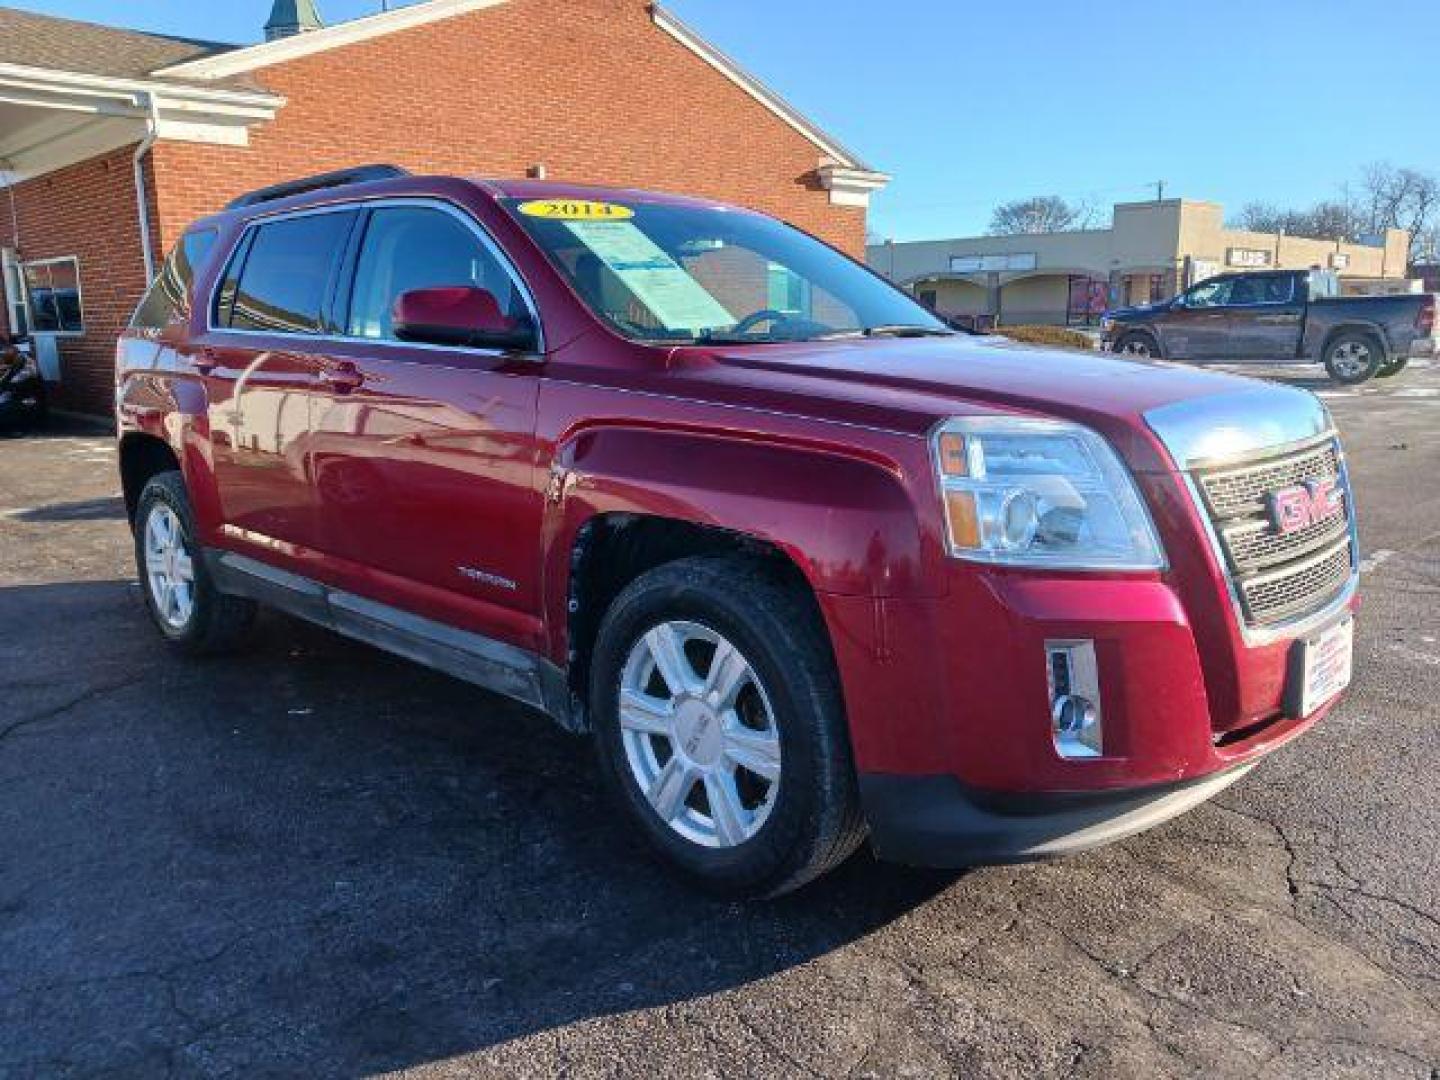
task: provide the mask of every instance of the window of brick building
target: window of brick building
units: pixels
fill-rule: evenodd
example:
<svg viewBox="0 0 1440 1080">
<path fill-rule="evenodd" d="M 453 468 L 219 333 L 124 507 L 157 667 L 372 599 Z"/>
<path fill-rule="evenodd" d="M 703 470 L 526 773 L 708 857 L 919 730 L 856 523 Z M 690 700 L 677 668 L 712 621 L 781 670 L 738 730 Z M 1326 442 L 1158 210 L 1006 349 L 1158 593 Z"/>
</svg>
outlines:
<svg viewBox="0 0 1440 1080">
<path fill-rule="evenodd" d="M 84 325 L 78 259 L 72 256 L 34 261 L 23 264 L 21 270 L 28 302 L 29 320 L 32 333 L 84 334 Z"/>
</svg>

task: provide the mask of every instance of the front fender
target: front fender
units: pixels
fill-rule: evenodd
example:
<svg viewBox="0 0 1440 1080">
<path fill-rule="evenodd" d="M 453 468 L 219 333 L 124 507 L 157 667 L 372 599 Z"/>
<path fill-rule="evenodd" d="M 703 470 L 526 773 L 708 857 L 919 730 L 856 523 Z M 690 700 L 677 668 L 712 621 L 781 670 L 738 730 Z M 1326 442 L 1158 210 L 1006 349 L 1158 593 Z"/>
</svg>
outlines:
<svg viewBox="0 0 1440 1080">
<path fill-rule="evenodd" d="M 883 597 L 934 596 L 941 557 L 939 539 L 906 487 L 907 467 L 811 446 L 751 440 L 687 431 L 608 426 L 575 432 L 557 448 L 546 495 L 546 592 L 564 604 L 570 557 L 579 530 L 596 515 L 615 513 L 641 514 L 730 530 L 772 545 L 790 557 L 818 593 Z M 928 461 L 924 447 L 917 441 L 919 460 Z"/>
</svg>

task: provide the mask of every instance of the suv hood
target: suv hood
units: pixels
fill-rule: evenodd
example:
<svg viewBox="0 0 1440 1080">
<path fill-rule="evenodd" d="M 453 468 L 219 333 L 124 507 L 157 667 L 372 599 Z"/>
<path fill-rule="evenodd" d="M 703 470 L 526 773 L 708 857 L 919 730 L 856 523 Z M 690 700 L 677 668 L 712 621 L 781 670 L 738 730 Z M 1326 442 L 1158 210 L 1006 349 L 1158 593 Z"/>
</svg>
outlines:
<svg viewBox="0 0 1440 1080">
<path fill-rule="evenodd" d="M 1308 392 L 1241 377 L 1160 363 L 1138 363 L 1102 355 L 1034 348 L 987 338 L 952 338 L 837 341 L 709 350 L 683 349 L 707 375 L 706 381 L 744 386 L 747 398 L 773 408 L 922 434 L 948 416 L 1012 412 L 1074 420 L 1104 433 L 1134 468 L 1148 470 L 1173 467 L 1158 445 L 1145 414 L 1181 403 L 1212 399 L 1212 404 L 1189 410 L 1192 424 L 1233 424 L 1262 413 L 1267 396 L 1273 396 L 1277 411 L 1319 406 Z M 677 355 L 677 368 L 699 372 Z M 1242 399 L 1247 403 L 1242 411 L 1233 404 Z"/>
<path fill-rule="evenodd" d="M 1139 319 L 1168 310 L 1170 306 L 1170 302 L 1163 302 L 1131 306 L 1110 310 L 1105 312 L 1103 317 L 1122 321 Z"/>
</svg>

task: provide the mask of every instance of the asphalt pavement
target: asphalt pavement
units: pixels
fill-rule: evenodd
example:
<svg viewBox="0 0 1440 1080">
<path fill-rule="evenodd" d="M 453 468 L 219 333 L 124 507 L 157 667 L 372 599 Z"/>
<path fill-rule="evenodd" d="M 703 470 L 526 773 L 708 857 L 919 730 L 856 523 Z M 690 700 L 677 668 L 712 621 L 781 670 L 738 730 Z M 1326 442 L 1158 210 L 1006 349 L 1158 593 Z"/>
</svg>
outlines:
<svg viewBox="0 0 1440 1080">
<path fill-rule="evenodd" d="M 110 438 L 78 429 L 0 439 L 0 1076 L 459 1076 L 1169 1076 L 1440 1077 L 1440 430 L 1440 367 L 1422 367 L 1353 391 L 1333 390 L 1309 371 L 1281 375 L 1322 391 L 1345 436 L 1359 503 L 1365 571 L 1353 693 L 1324 723 L 1211 803 L 1149 833 L 1092 853 L 1044 864 L 934 874 L 878 864 L 864 851 L 822 882 L 775 903 L 727 904 L 694 895 L 655 864 L 598 791 L 588 746 L 536 715 L 462 684 L 281 616 L 265 616 L 254 648 L 240 656 L 194 663 L 168 654 L 146 620 L 134 576 Z"/>
</svg>

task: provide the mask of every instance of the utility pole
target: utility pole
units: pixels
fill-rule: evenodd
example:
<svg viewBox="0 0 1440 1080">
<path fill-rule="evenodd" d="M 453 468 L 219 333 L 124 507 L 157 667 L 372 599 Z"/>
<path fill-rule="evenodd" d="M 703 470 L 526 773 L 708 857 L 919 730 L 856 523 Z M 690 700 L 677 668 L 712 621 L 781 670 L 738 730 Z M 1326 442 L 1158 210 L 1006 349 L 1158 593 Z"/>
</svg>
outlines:
<svg viewBox="0 0 1440 1080">
<path fill-rule="evenodd" d="M 1165 180 L 1160 180 L 1155 182 L 1156 194 L 1156 202 L 1163 202 L 1164 198 Z"/>
</svg>

